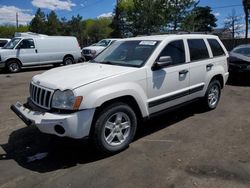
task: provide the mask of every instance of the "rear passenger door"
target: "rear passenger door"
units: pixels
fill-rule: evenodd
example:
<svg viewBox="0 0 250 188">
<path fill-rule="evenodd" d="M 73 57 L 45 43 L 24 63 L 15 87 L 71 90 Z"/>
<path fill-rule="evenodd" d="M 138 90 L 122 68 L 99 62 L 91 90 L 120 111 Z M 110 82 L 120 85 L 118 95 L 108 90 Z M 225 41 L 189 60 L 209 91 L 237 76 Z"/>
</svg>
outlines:
<svg viewBox="0 0 250 188">
<path fill-rule="evenodd" d="M 186 55 L 185 51 L 186 48 L 183 40 L 175 40 L 168 43 L 160 54 L 157 60 L 161 57 L 166 56 L 170 56 L 173 62 L 169 66 L 156 70 L 150 70 L 148 73 L 148 99 L 149 97 L 148 105 L 150 114 L 163 110 L 169 107 L 177 105 L 184 102 L 188 100 L 189 88 L 189 65 L 186 60 Z"/>
<path fill-rule="evenodd" d="M 33 39 L 23 39 L 19 44 L 16 49 L 16 55 L 18 59 L 22 62 L 23 66 L 30 65 L 40 64 L 39 63 L 39 57 L 37 53 L 37 51 L 35 47 L 35 44 Z"/>
<path fill-rule="evenodd" d="M 206 82 L 206 78 L 207 72 L 211 70 L 213 65 L 210 58 L 209 52 L 207 47 L 207 43 L 208 42 L 203 39 L 187 39 L 188 47 L 189 51 L 190 71 L 190 94 L 189 98 L 190 100 L 198 97 L 202 97 L 204 95 L 204 91 Z"/>
</svg>

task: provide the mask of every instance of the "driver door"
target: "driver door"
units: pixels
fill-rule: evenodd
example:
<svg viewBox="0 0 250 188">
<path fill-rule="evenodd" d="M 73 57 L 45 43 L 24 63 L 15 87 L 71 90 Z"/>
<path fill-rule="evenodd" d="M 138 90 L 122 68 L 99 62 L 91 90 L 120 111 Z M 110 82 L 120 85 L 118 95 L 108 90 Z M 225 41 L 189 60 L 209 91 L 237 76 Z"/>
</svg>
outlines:
<svg viewBox="0 0 250 188">
<path fill-rule="evenodd" d="M 17 58 L 21 61 L 23 66 L 36 65 L 40 63 L 39 58 L 35 44 L 33 39 L 23 39 L 19 44 L 16 49 L 16 54 Z"/>
<path fill-rule="evenodd" d="M 149 70 L 147 81 L 148 85 L 148 101 L 149 113 L 151 114 L 179 104 L 184 102 L 188 100 L 189 88 L 189 65 L 186 61 L 186 48 L 183 40 L 175 40 L 168 43 L 161 53 L 158 59 L 163 56 L 170 56 L 172 60 L 172 63 L 166 67 L 162 68 L 158 70 Z"/>
</svg>

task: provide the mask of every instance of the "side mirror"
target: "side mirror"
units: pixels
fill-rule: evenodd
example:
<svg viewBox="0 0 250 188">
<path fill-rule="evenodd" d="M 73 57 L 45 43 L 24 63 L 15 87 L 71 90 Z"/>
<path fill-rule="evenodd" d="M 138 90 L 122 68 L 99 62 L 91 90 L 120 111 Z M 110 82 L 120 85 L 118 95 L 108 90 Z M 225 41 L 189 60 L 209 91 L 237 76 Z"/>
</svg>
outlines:
<svg viewBox="0 0 250 188">
<path fill-rule="evenodd" d="M 18 44 L 16 48 L 17 49 L 21 49 L 23 44 L 22 42 Z"/>
<path fill-rule="evenodd" d="M 171 57 L 169 56 L 162 56 L 158 59 L 157 63 L 156 61 L 152 68 L 153 72 L 154 70 L 158 70 L 160 69 L 168 66 L 172 64 L 172 62 L 173 62 Z"/>
</svg>

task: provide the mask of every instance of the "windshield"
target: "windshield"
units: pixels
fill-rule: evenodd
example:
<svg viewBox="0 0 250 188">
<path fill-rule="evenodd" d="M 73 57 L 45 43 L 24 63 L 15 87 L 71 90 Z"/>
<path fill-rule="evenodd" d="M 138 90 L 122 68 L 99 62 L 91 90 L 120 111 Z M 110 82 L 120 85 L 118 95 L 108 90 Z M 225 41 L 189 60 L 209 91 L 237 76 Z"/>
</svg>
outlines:
<svg viewBox="0 0 250 188">
<path fill-rule="evenodd" d="M 241 54 L 246 56 L 250 56 L 250 47 L 244 47 L 240 48 L 237 48 L 231 51 L 234 53 L 236 53 Z"/>
<path fill-rule="evenodd" d="M 22 38 L 12 38 L 14 39 L 10 39 L 12 40 L 8 42 L 3 48 L 4 49 L 13 49 L 21 39 Z"/>
<path fill-rule="evenodd" d="M 93 62 L 94 62 L 117 65 L 139 67 L 143 65 L 147 60 L 153 52 L 157 45 L 158 45 L 159 41 L 143 40 L 138 40 L 136 41 L 120 41 L 116 42 L 108 48 L 105 50 L 92 61 Z"/>
<path fill-rule="evenodd" d="M 110 40 L 104 40 L 106 39 L 102 40 L 97 43 L 92 45 L 93 46 L 104 46 L 104 47 L 108 46 L 108 45 L 110 42 Z"/>
</svg>

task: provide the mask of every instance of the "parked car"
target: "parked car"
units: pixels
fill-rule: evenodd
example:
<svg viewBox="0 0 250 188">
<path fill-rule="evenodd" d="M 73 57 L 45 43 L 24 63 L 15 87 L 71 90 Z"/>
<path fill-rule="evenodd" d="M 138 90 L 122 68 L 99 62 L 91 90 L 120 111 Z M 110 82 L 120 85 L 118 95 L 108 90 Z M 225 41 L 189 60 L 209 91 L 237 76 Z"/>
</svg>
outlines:
<svg viewBox="0 0 250 188">
<path fill-rule="evenodd" d="M 93 44 L 90 46 L 86 47 L 82 49 L 82 54 L 85 60 L 87 60 L 87 61 L 92 59 L 100 53 L 105 49 L 119 39 L 104 39 L 102 40 L 97 43 Z"/>
<path fill-rule="evenodd" d="M 245 44 L 247 45 L 241 45 L 234 48 L 229 54 L 229 71 L 233 73 L 237 73 L 250 72 L 250 44 Z"/>
<path fill-rule="evenodd" d="M 59 65 L 62 63 L 65 65 L 72 64 L 78 61 L 81 57 L 81 51 L 78 43 L 76 37 L 56 36 L 52 36 L 42 35 L 31 33 L 23 33 L 17 34 L 14 38 L 1 49 L 0 50 L 0 68 L 4 68 L 13 73 L 20 71 L 21 67 L 40 65 L 50 64 Z"/>
<path fill-rule="evenodd" d="M 4 48 L 4 44 L 5 45 L 12 39 L 4 38 L 0 38 L 0 50 L 3 46 Z"/>
<path fill-rule="evenodd" d="M 117 152 L 126 148 L 135 136 L 138 122 L 143 119 L 148 119 L 159 113 L 190 102 L 199 99 L 206 109 L 211 110 L 216 108 L 221 95 L 221 90 L 224 86 L 229 76 L 227 60 L 228 54 L 222 43 L 217 36 L 209 35 L 166 35 L 139 37 L 123 39 L 116 42 L 91 61 L 83 64 L 72 65 L 68 68 L 64 67 L 53 69 L 33 77 L 30 86 L 30 96 L 26 104 L 17 103 L 10 108 L 29 126 L 37 126 L 41 132 L 52 134 L 62 137 L 69 137 L 77 139 L 88 137 L 92 140 L 98 150 L 105 153 Z"/>
</svg>

